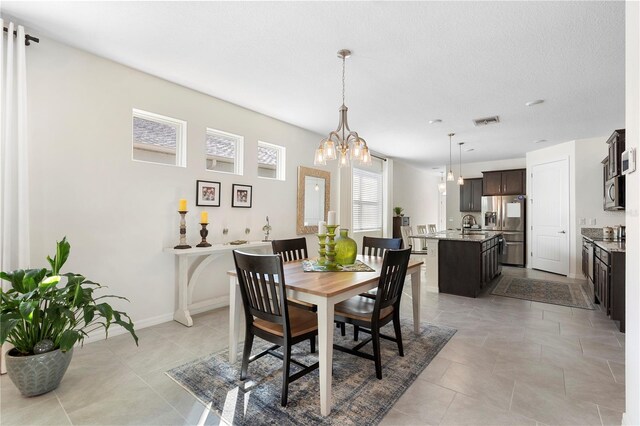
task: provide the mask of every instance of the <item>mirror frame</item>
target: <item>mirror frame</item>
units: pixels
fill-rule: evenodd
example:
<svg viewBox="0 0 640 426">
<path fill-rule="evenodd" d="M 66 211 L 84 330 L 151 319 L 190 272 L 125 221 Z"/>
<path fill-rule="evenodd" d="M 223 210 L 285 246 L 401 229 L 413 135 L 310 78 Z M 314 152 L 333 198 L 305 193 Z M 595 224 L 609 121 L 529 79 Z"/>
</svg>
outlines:
<svg viewBox="0 0 640 426">
<path fill-rule="evenodd" d="M 330 187 L 331 173 L 326 171 L 302 166 L 298 166 L 298 173 L 297 204 L 297 234 L 313 234 L 318 232 L 318 228 L 317 224 L 305 226 L 304 223 L 305 177 L 310 176 L 310 177 L 325 178 L 325 191 L 324 216 L 326 219 L 330 206 Z"/>
</svg>

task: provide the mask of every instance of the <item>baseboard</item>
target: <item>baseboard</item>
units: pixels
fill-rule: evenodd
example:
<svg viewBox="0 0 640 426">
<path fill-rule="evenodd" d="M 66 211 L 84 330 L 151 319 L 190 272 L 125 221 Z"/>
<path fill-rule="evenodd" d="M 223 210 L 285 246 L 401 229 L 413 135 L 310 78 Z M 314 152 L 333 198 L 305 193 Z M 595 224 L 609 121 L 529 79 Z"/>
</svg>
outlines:
<svg viewBox="0 0 640 426">
<path fill-rule="evenodd" d="M 229 306 L 229 296 L 227 295 L 210 298 L 190 305 L 189 306 L 189 310 L 192 316 L 193 315 L 227 306 Z"/>
<path fill-rule="evenodd" d="M 426 288 L 427 292 L 438 293 L 439 293 L 439 287 L 437 286 L 427 286 Z"/>
<path fill-rule="evenodd" d="M 134 325 L 136 330 L 142 329 L 166 322 L 173 320 L 173 313 L 169 313 L 138 321 L 134 321 Z M 105 339 L 105 334 L 104 329 L 101 328 L 90 333 L 89 336 L 84 339 L 84 343 L 89 343 Z M 128 333 L 128 331 L 121 326 L 113 324 L 109 327 L 108 336 L 111 337 Z"/>
</svg>

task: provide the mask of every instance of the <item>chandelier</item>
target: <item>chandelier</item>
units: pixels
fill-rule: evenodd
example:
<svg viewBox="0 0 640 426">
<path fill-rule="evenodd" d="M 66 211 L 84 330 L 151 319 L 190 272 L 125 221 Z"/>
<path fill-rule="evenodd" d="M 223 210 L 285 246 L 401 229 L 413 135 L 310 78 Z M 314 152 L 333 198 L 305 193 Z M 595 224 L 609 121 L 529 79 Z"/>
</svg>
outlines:
<svg viewBox="0 0 640 426">
<path fill-rule="evenodd" d="M 314 165 L 326 165 L 326 161 L 338 158 L 340 167 L 348 166 L 351 161 L 356 161 L 362 164 L 371 164 L 371 156 L 365 140 L 359 137 L 358 133 L 350 129 L 347 120 L 347 113 L 348 109 L 345 104 L 345 66 L 346 58 L 350 57 L 352 51 L 343 49 L 338 52 L 338 57 L 342 59 L 342 105 L 339 109 L 339 123 L 337 129 L 329 133 L 328 137 L 322 140 L 319 146 L 316 150 L 314 160 Z"/>
</svg>

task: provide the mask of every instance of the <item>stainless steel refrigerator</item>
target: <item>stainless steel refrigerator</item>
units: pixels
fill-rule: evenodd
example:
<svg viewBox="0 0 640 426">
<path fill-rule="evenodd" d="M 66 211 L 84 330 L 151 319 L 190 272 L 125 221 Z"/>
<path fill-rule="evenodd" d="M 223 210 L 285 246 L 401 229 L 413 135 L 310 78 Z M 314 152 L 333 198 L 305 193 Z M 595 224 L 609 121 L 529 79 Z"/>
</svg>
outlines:
<svg viewBox="0 0 640 426">
<path fill-rule="evenodd" d="M 525 266 L 526 223 L 526 217 L 525 213 L 526 205 L 526 195 L 512 195 L 510 196 L 482 196 L 481 225 L 482 229 L 490 231 L 501 231 L 504 236 L 504 245 L 501 257 L 501 263 L 509 265 Z"/>
</svg>

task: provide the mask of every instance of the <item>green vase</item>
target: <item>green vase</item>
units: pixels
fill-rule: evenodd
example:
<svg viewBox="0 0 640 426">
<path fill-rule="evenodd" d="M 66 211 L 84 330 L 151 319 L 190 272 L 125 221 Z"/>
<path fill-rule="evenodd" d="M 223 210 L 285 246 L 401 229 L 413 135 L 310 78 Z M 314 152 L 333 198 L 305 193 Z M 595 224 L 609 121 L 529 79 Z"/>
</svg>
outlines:
<svg viewBox="0 0 640 426">
<path fill-rule="evenodd" d="M 336 237 L 335 250 L 336 253 L 335 258 L 336 263 L 342 265 L 349 265 L 354 264 L 356 259 L 357 253 L 357 242 L 348 236 L 348 229 L 340 229 L 340 235 L 337 239 Z"/>
</svg>

